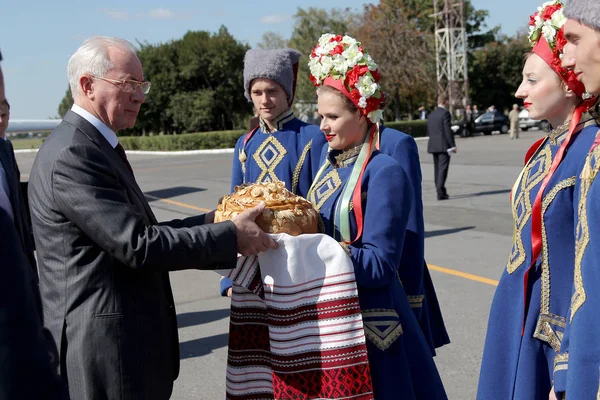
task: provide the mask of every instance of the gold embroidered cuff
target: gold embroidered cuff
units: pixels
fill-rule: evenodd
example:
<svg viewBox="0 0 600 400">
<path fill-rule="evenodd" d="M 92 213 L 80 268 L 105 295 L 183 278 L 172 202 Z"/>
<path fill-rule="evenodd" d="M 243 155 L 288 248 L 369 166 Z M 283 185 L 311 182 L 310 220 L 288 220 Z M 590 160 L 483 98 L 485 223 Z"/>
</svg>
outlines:
<svg viewBox="0 0 600 400">
<path fill-rule="evenodd" d="M 563 371 L 568 369 L 568 365 L 569 353 L 567 352 L 568 353 L 557 354 L 554 359 L 554 373 L 558 372 L 559 371 Z"/>
<path fill-rule="evenodd" d="M 412 308 L 422 308 L 423 304 L 422 304 L 424 299 L 424 295 L 418 295 L 416 296 L 407 296 L 407 297 L 409 301 L 411 309 Z"/>
<path fill-rule="evenodd" d="M 566 319 L 562 317 L 554 315 L 540 314 L 533 337 L 534 337 L 549 344 L 557 354 L 560 352 L 561 343 L 563 338 L 563 332 L 556 329 L 559 328 L 564 329 L 566 325 Z"/>
</svg>

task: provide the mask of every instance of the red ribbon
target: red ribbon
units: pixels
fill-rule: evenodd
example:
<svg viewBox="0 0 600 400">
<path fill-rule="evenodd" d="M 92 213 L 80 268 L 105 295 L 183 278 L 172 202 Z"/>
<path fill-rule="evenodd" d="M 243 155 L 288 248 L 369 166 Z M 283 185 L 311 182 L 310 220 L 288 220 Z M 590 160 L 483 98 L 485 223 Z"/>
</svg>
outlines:
<svg viewBox="0 0 600 400">
<path fill-rule="evenodd" d="M 532 268 L 535 264 L 541 252 L 542 246 L 542 202 L 544 193 L 549 181 L 564 158 L 566 151 L 576 136 L 576 130 L 583 112 L 589 108 L 589 104 L 585 102 L 574 110 L 567 137 L 563 142 L 553 159 L 550 170 L 542 182 L 535 199 L 532 210 L 531 223 L 531 235 L 532 249 L 531 262 L 524 276 L 524 308 L 522 330 L 521 334 L 524 335 L 525 323 L 525 319 L 527 314 L 528 296 L 528 291 L 529 275 Z"/>
</svg>

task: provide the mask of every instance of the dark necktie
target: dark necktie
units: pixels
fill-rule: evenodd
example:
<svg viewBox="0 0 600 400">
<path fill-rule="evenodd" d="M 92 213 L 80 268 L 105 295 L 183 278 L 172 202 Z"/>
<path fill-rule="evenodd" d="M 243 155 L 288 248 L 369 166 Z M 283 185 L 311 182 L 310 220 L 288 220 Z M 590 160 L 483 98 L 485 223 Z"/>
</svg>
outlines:
<svg viewBox="0 0 600 400">
<path fill-rule="evenodd" d="M 122 159 L 124 163 L 128 169 L 131 173 L 133 176 L 133 170 L 127 158 L 125 151 L 123 147 L 119 142 L 115 148 L 115 149 L 118 154 Z"/>
</svg>

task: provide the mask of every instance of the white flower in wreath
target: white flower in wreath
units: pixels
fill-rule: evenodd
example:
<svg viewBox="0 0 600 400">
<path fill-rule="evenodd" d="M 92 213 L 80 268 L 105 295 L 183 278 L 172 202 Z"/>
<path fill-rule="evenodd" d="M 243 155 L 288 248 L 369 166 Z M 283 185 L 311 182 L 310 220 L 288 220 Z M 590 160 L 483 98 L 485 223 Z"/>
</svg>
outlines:
<svg viewBox="0 0 600 400">
<path fill-rule="evenodd" d="M 374 61 L 371 56 L 367 54 L 365 58 L 366 58 L 366 62 L 367 66 L 370 71 L 374 71 L 377 69 L 377 65 Z"/>
<path fill-rule="evenodd" d="M 333 57 L 332 64 L 334 69 L 337 73 L 341 75 L 345 75 L 349 68 L 348 62 L 343 56 L 338 54 Z"/>
<path fill-rule="evenodd" d="M 377 90 L 379 86 L 373 80 L 370 76 L 364 75 L 358 79 L 356 86 L 360 93 L 362 97 L 368 98 L 372 96 Z"/>
<path fill-rule="evenodd" d="M 557 30 L 550 24 L 546 22 L 542 28 L 542 34 L 544 38 L 549 44 L 554 43 L 556 34 L 557 34 Z"/>
<path fill-rule="evenodd" d="M 354 38 L 351 37 L 346 35 L 346 36 L 343 37 L 342 42 L 342 43 L 346 44 L 350 46 L 356 45 L 356 47 L 358 43 L 357 42 Z"/>
<path fill-rule="evenodd" d="M 315 50 L 315 54 L 318 56 L 321 56 L 327 54 L 329 53 L 324 49 L 324 47 L 319 45 Z"/>
<path fill-rule="evenodd" d="M 331 34 L 323 34 L 320 38 L 318 42 L 319 46 L 323 46 L 330 42 L 333 37 L 334 39 L 335 35 Z"/>
<path fill-rule="evenodd" d="M 324 57 L 322 58 L 321 58 L 320 62 L 323 73 L 328 73 L 331 69 L 333 66 L 333 61 L 331 57 Z"/>
<path fill-rule="evenodd" d="M 358 107 L 363 109 L 367 107 L 367 100 L 364 96 L 360 98 L 358 102 Z"/>
<path fill-rule="evenodd" d="M 363 58 L 363 54 L 359 49 L 357 45 L 350 45 L 342 54 L 342 56 L 345 57 L 348 61 L 349 67 L 353 67 Z"/>
<path fill-rule="evenodd" d="M 555 12 L 554 12 L 551 18 L 551 22 L 552 26 L 558 29 L 559 29 L 563 26 L 566 21 L 566 17 L 565 17 L 562 9 Z"/>
<path fill-rule="evenodd" d="M 377 123 L 383 120 L 383 111 L 381 110 L 376 110 L 371 112 L 367 114 L 367 116 L 372 123 Z"/>
<path fill-rule="evenodd" d="M 555 4 L 558 2 L 555 0 L 550 0 L 545 2 L 537 8 L 540 13 L 548 6 L 550 6 Z"/>
<path fill-rule="evenodd" d="M 322 47 L 325 52 L 325 54 L 329 54 L 338 44 L 337 40 L 332 42 L 326 43 L 326 44 L 322 46 Z"/>
</svg>

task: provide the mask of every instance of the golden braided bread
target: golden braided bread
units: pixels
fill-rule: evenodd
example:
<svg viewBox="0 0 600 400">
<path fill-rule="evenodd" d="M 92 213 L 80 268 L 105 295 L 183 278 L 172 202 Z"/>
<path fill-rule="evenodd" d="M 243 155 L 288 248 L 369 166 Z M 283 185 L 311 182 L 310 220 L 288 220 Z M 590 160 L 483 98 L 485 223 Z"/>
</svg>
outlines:
<svg viewBox="0 0 600 400">
<path fill-rule="evenodd" d="M 245 210 L 253 207 L 263 201 L 267 204 L 264 212 L 256 219 L 256 223 L 267 233 L 285 233 L 295 236 L 305 233 L 318 233 L 318 224 L 319 216 L 312 204 L 303 198 L 295 195 L 286 189 L 284 182 L 276 181 L 269 183 L 259 183 L 247 185 L 236 186 L 233 194 L 224 196 L 217 208 L 214 221 L 219 222 L 229 220 Z"/>
</svg>

